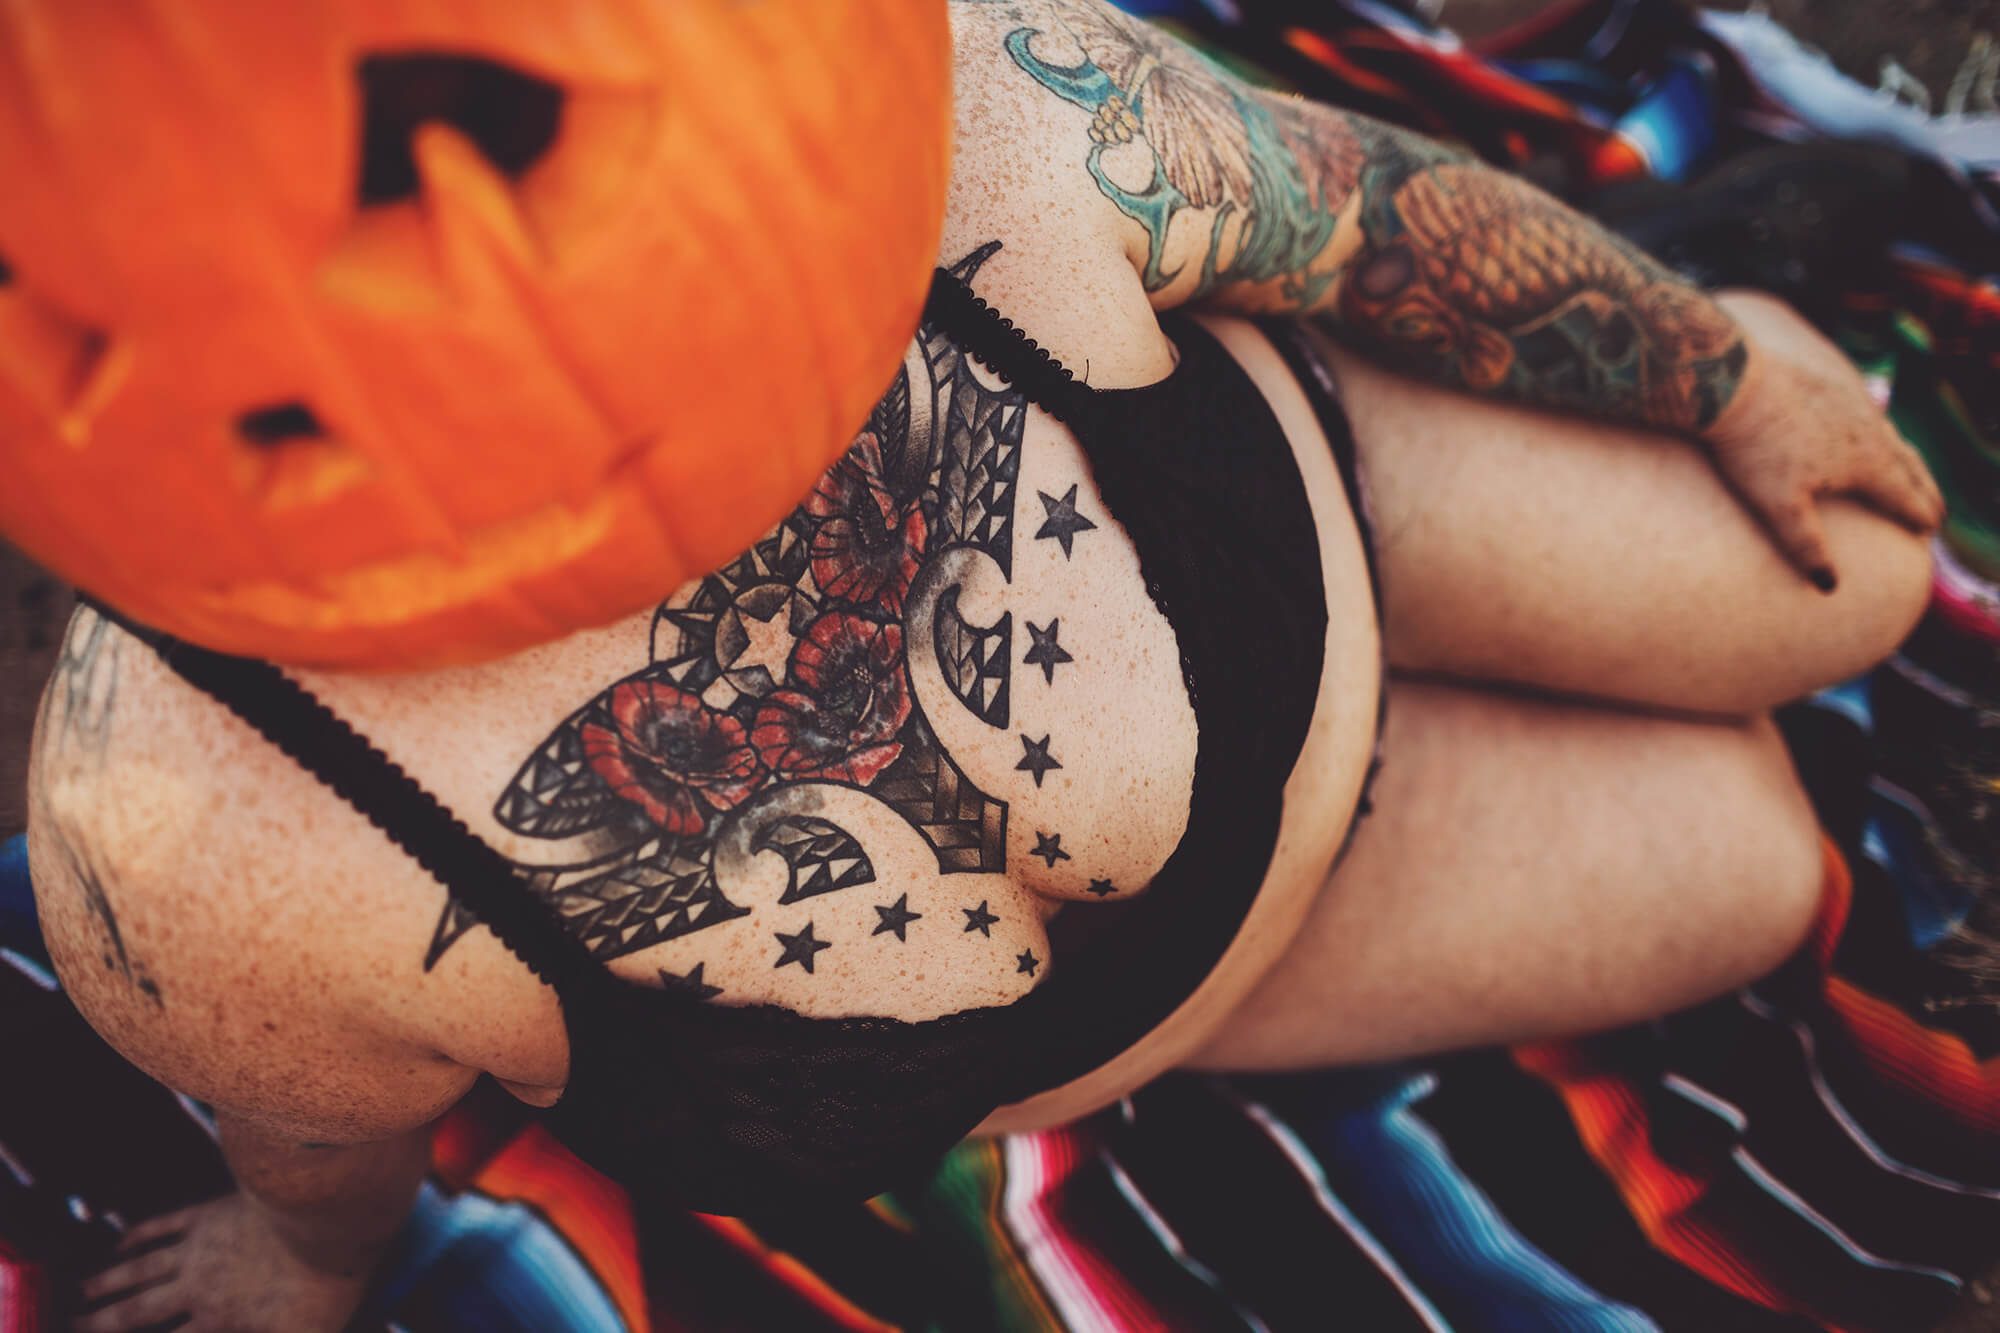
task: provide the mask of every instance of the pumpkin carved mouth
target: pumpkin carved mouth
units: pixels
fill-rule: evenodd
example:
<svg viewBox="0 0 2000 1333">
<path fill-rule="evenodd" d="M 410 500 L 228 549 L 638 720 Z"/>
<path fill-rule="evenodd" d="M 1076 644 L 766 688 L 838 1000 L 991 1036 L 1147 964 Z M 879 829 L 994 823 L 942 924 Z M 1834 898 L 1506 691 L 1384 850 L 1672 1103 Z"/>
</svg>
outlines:
<svg viewBox="0 0 2000 1333">
<path fill-rule="evenodd" d="M 453 552 L 419 551 L 318 574 L 309 583 L 287 578 L 256 579 L 215 588 L 189 590 L 188 601 L 221 617 L 239 615 L 246 607 L 261 622 L 299 633 L 344 625 L 358 628 L 391 627 L 417 615 L 444 613 L 538 575 L 565 568 L 594 547 L 612 527 L 619 505 L 609 495 L 578 508 L 556 504 L 462 535 L 460 547 Z"/>
</svg>

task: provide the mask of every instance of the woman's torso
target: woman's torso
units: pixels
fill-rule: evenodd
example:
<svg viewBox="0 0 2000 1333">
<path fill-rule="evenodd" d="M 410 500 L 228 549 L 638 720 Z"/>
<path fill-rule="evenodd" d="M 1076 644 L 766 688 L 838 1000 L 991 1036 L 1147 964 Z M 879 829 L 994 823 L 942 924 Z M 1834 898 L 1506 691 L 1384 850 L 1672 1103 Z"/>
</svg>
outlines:
<svg viewBox="0 0 2000 1333">
<path fill-rule="evenodd" d="M 1173 855 L 1188 817 L 1200 738 L 1174 629 L 1149 594 L 1137 553 L 1103 499 L 1077 435 L 1035 406 L 1008 405 L 1002 381 L 975 364 L 940 377 L 940 351 L 918 339 L 877 417 L 792 523 L 742 561 L 625 620 L 480 667 L 396 677 L 296 675 L 539 883 L 612 972 L 632 984 L 722 988 L 712 1003 L 771 1002 L 814 1016 L 881 1015 L 912 1020 L 1013 1001 L 1067 967 L 1117 967 L 1115 946 L 1072 958 L 1049 948 L 1049 918 L 1134 896 Z M 249 1024 L 265 1013 L 308 1010 L 298 1048 L 355 1080 L 447 1080 L 448 1065 L 489 1071 L 532 1101 L 553 1101 L 566 1081 L 570 1043 L 555 996 L 482 930 L 465 930 L 439 886 L 288 760 L 139 653 L 121 662 L 122 709 L 158 723 L 123 740 L 120 769 L 137 788 L 119 841 L 165 885 L 203 887 L 199 928 L 189 928 L 185 893 L 128 904 L 131 928 L 160 941 L 158 966 L 232 997 L 215 1021 Z M 1373 602 L 1357 528 L 1324 435 L 1293 377 L 1251 326 L 1222 320 L 1209 326 L 1261 391 L 1287 437 L 1316 527 L 1327 624 L 1320 685 L 1268 864 L 1240 867 L 1262 885 L 1221 961 L 1169 1019 L 1102 1068 L 995 1116 L 995 1128 L 1049 1123 L 1095 1108 L 1174 1064 L 1207 1036 L 1286 946 L 1345 835 L 1372 752 L 1380 670 Z M 1131 388 L 1169 375 L 1174 354 L 1087 189 L 1052 188 L 1036 174 L 1031 134 L 968 133 L 989 110 L 962 97 L 958 178 L 940 262 L 950 265 L 998 240 L 971 285 L 1096 388 Z M 909 472 L 914 432 L 942 441 L 932 477 Z M 901 687 L 869 674 L 901 650 Z"/>
<path fill-rule="evenodd" d="M 942 556 L 916 546 L 879 589 L 839 601 L 820 586 L 881 573 L 788 525 L 740 564 L 671 595 L 661 607 L 501 662 L 416 676 L 295 675 L 537 882 L 612 973 L 633 984 L 720 987 L 711 1003 L 773 1003 L 812 1016 L 877 1015 L 912 1020 L 1012 1002 L 1066 967 L 1144 967 L 1101 942 L 1077 958 L 1050 948 L 1049 918 L 1138 899 L 1187 828 L 1200 739 L 1174 629 L 1149 594 L 1136 551 L 1105 503 L 1074 434 L 1038 408 L 1014 406 L 1020 427 L 1005 565 L 958 533 Z M 174 972 L 279 956 L 286 976 L 337 988 L 352 1023 L 493 1074 L 533 1101 L 552 1101 L 565 1083 L 570 1043 L 554 994 L 449 903 L 439 885 L 275 750 L 136 652 L 123 660 L 124 709 L 161 718 L 125 772 L 175 768 L 194 780 L 175 805 L 174 881 L 207 884 L 211 929 L 176 932 Z M 1328 624 L 1319 698 L 1288 786 L 1275 850 L 1236 869 L 1262 883 L 1233 943 L 1173 1017 L 1104 1068 L 995 1117 L 996 1127 L 1047 1123 L 1095 1108 L 1175 1063 L 1213 1029 L 1283 949 L 1343 838 L 1372 749 L 1379 665 L 1372 599 L 1355 524 L 1318 423 L 1270 346 L 1252 326 L 1220 321 L 1210 328 L 1257 382 L 1290 440 L 1319 539 Z M 879 656 L 883 626 L 900 629 L 905 669 L 825 753 L 785 757 L 832 707 L 830 660 Z M 859 522 L 899 487 L 865 442 L 810 505 Z M 674 707 L 741 722 L 701 763 L 672 758 L 685 735 L 645 736 Z M 868 709 L 907 719 L 894 732 L 869 730 Z M 140 926 L 172 905 L 137 902 Z M 772 765 L 820 766 L 787 781 Z M 800 645 L 823 669 L 803 679 Z M 946 451 L 980 447 L 964 432 Z"/>
</svg>

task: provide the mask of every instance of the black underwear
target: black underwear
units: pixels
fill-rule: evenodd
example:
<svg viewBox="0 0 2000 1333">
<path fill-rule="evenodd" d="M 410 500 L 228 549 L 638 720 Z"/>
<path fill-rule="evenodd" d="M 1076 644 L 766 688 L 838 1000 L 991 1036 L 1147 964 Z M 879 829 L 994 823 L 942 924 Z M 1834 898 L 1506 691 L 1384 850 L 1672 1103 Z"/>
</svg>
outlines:
<svg viewBox="0 0 2000 1333">
<path fill-rule="evenodd" d="M 571 1044 L 569 1084 L 548 1118 L 571 1149 L 635 1193 L 707 1212 L 742 1214 L 867 1196 L 914 1178 L 994 1110 L 1082 1076 L 1135 1044 L 1193 993 L 1231 944 L 1260 888 L 1277 837 L 1284 789 L 1311 722 L 1323 664 L 1326 612 L 1317 533 L 1288 440 L 1257 387 L 1211 336 L 1187 318 L 1164 324 L 1181 357 L 1168 379 L 1140 390 L 1096 391 L 1081 384 L 952 275 L 938 272 L 924 321 L 1070 427 L 1086 453 L 1104 504 L 1132 537 L 1148 592 L 1174 629 L 1199 733 L 1187 832 L 1161 873 L 1131 901 L 1065 909 L 1050 925 L 1052 946 L 1067 964 L 1016 1003 L 913 1023 L 884 1018 L 813 1018 L 771 1005 L 726 1005 L 616 980 L 506 861 L 369 742 L 271 664 L 215 654 L 105 613 L 150 644 L 173 671 L 229 708 L 369 818 L 559 995 Z M 1296 326 L 1264 326 L 1313 403 L 1363 524 L 1351 436 L 1324 367 Z"/>
</svg>

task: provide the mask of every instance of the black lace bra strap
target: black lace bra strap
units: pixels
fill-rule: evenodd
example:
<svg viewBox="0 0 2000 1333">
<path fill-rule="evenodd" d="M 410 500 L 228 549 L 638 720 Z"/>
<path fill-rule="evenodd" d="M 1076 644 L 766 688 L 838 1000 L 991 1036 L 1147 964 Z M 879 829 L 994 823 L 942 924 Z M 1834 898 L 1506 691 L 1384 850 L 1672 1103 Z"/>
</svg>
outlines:
<svg viewBox="0 0 2000 1333">
<path fill-rule="evenodd" d="M 480 839 L 426 789 L 309 692 L 269 663 L 218 654 L 133 622 L 91 600 L 91 607 L 148 645 L 170 670 L 226 707 L 336 793 L 414 859 L 543 981 L 556 986 L 597 973 L 597 964 L 504 857 Z"/>
<path fill-rule="evenodd" d="M 1328 442 L 1362 540 L 1363 551 L 1378 615 L 1382 606 L 1381 577 L 1372 510 L 1359 462 L 1359 449 L 1332 370 L 1300 321 L 1268 318 L 1255 321 L 1259 329 L 1280 356 L 1305 395 Z"/>
<path fill-rule="evenodd" d="M 942 268 L 935 270 L 925 317 L 939 325 L 968 351 L 1052 416 L 1074 426 L 1089 410 L 1093 392 L 1038 343 L 973 292 L 962 280 Z"/>
</svg>

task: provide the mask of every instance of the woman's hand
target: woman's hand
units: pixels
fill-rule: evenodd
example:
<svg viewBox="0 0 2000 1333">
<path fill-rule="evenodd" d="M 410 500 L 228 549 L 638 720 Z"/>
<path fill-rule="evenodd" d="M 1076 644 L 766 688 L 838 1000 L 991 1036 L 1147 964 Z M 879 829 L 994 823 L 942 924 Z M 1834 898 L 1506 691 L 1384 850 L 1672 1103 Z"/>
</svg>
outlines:
<svg viewBox="0 0 2000 1333">
<path fill-rule="evenodd" d="M 368 1273 L 332 1274 L 306 1265 L 282 1239 L 270 1214 L 240 1192 L 138 1225 L 126 1236 L 111 1266 L 82 1285 L 83 1313 L 73 1325 L 77 1333 L 117 1333 L 176 1322 L 187 1333 L 338 1333 L 363 1300 Z"/>
<path fill-rule="evenodd" d="M 1839 351 L 1785 304 L 1761 293 L 1740 291 L 1719 293 L 1716 300 L 1742 327 L 1751 353 L 1744 377 L 1729 405 L 1704 434 L 1719 472 L 1769 531 L 1785 556 L 1822 590 L 1832 591 L 1837 579 L 1816 502 L 1822 495 L 1850 495 L 1918 534 L 1934 530 L 1944 517 L 1944 500 L 1920 457 L 1896 432 L 1883 410 L 1871 399 L 1859 374 Z"/>
</svg>

